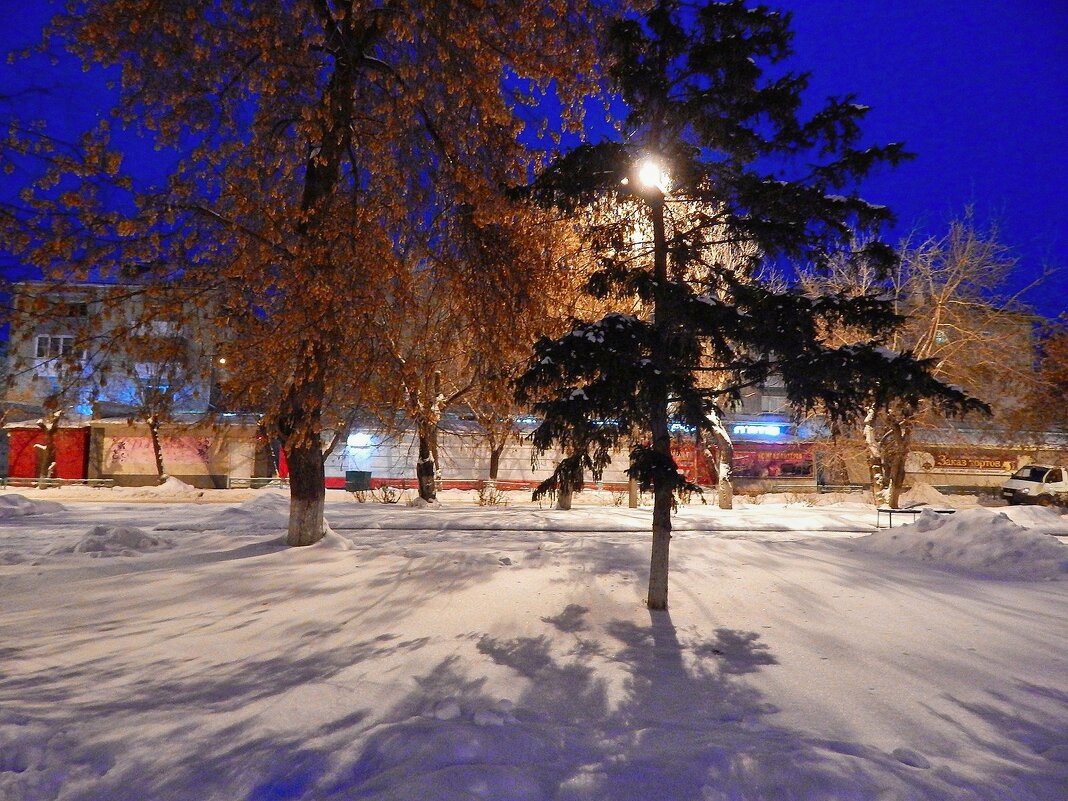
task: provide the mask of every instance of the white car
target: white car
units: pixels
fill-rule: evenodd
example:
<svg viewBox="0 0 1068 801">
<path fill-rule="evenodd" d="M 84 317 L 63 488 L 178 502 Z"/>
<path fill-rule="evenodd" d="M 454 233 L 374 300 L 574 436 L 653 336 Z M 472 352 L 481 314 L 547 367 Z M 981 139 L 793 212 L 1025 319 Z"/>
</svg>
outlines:
<svg viewBox="0 0 1068 801">
<path fill-rule="evenodd" d="M 1028 503 L 1049 506 L 1056 504 L 1068 505 L 1068 469 L 1059 466 L 1043 465 L 1026 465 L 1013 474 L 1002 486 L 1002 495 L 1010 505 Z"/>
</svg>

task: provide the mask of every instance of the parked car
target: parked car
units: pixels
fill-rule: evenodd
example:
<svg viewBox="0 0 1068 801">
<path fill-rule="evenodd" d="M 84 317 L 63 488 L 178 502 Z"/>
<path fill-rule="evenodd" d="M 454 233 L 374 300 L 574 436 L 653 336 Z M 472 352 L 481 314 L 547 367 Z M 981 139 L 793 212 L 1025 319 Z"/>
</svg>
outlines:
<svg viewBox="0 0 1068 801">
<path fill-rule="evenodd" d="M 1068 470 L 1060 466 L 1044 465 L 1026 465 L 1013 474 L 1002 486 L 1002 496 L 1012 505 L 1027 503 L 1049 506 L 1056 504 L 1068 505 Z"/>
</svg>

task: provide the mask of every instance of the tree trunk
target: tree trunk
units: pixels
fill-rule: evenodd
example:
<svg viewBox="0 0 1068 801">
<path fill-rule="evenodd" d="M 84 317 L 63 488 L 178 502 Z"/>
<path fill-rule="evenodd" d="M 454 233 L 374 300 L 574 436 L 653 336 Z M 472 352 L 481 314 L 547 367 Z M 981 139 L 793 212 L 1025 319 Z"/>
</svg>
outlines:
<svg viewBox="0 0 1068 801">
<path fill-rule="evenodd" d="M 150 436 L 159 482 L 162 483 L 164 478 L 165 473 L 160 436 L 160 421 L 155 416 L 151 416 L 148 421 Z"/>
<path fill-rule="evenodd" d="M 507 438 L 503 438 L 500 443 L 495 445 L 491 444 L 489 467 L 489 479 L 493 481 L 497 481 L 499 470 L 501 457 L 507 444 Z"/>
<path fill-rule="evenodd" d="M 564 464 L 568 466 L 567 470 L 561 474 L 558 484 L 557 497 L 555 508 L 561 510 L 568 510 L 572 509 L 573 496 L 576 490 L 581 489 L 584 483 L 584 477 L 581 464 L 573 454 L 573 463 L 565 460 Z"/>
<path fill-rule="evenodd" d="M 325 472 L 321 441 L 322 421 L 321 407 L 323 392 L 321 380 L 295 376 L 286 393 L 279 417 L 279 431 L 284 437 L 283 445 L 289 470 L 290 488 L 290 506 L 287 544 L 291 546 L 304 546 L 314 544 L 325 536 L 324 506 L 325 502 Z M 313 344 L 306 354 L 300 367 L 305 376 L 317 374 L 322 354 Z"/>
<path fill-rule="evenodd" d="M 282 437 L 290 473 L 290 508 L 287 544 L 295 546 L 313 545 L 325 536 L 325 473 L 321 439 L 322 413 L 325 391 L 324 376 L 328 374 L 329 357 L 324 344 L 316 340 L 314 334 L 305 342 L 279 410 L 278 427 Z M 326 122 L 317 146 L 310 150 L 306 165 L 301 203 L 301 219 L 297 226 L 298 231 L 309 243 L 320 240 L 323 218 L 330 206 L 327 200 L 337 188 L 343 156 L 351 143 L 351 122 L 355 101 L 354 87 L 359 66 L 356 58 L 337 58 L 320 101 Z M 305 265 L 318 282 L 327 281 L 332 265 L 322 263 Z"/>
<path fill-rule="evenodd" d="M 863 436 L 868 452 L 868 461 L 873 500 L 876 505 L 891 505 L 886 479 L 887 475 L 885 467 L 883 441 L 876 435 L 875 424 L 878 413 L 876 407 L 870 407 L 865 416 L 863 424 Z"/>
<path fill-rule="evenodd" d="M 325 534 L 324 508 L 325 504 L 325 471 L 321 448 L 317 437 L 306 438 L 298 444 L 287 446 L 285 450 L 290 474 L 290 506 L 287 544 L 291 546 L 311 545 L 322 539 Z"/>
<path fill-rule="evenodd" d="M 647 605 L 650 610 L 666 610 L 668 602 L 669 548 L 671 539 L 673 488 L 661 475 L 654 483 L 654 499 L 652 529 L 652 542 Z M 666 291 L 668 285 L 667 256 L 664 215 L 664 199 L 662 195 L 650 202 L 654 241 L 654 273 L 657 285 L 654 300 L 654 323 L 661 348 L 667 348 L 672 322 Z M 668 392 L 666 383 L 662 382 L 652 389 L 650 424 L 653 450 L 661 456 L 666 463 L 672 463 L 668 411 Z M 652 354 L 655 360 L 659 354 Z"/>
<path fill-rule="evenodd" d="M 733 443 L 727 430 L 719 416 L 715 411 L 711 411 L 708 417 L 709 427 L 717 452 L 717 499 L 719 508 L 725 510 L 733 508 L 733 497 L 732 468 L 734 451 Z"/>
<path fill-rule="evenodd" d="M 889 472 L 889 480 L 884 490 L 888 505 L 892 508 L 898 508 L 900 501 L 900 496 L 903 489 L 904 473 L 904 459 L 895 457 L 892 462 Z"/>
<path fill-rule="evenodd" d="M 900 496 L 903 490 L 906 473 L 907 461 L 911 443 L 911 427 L 908 422 L 899 419 L 893 421 L 889 431 L 893 443 L 892 452 L 884 463 L 889 462 L 888 477 L 886 491 L 889 505 L 893 508 L 897 508 L 900 501 Z"/>
<path fill-rule="evenodd" d="M 440 457 L 438 437 L 438 428 L 436 424 L 429 430 L 429 449 L 434 463 L 433 478 L 433 483 L 435 496 L 434 500 L 436 501 L 436 493 L 441 490 L 441 471 L 442 461 Z M 435 415 L 435 421 L 439 420 L 441 416 Z"/>
<path fill-rule="evenodd" d="M 660 610 L 667 608 L 668 595 L 669 551 L 672 526 L 671 515 L 673 496 L 673 488 L 664 481 L 655 482 L 652 528 L 652 544 L 647 604 L 649 609 Z M 668 426 L 667 402 L 666 397 L 656 400 L 652 417 L 652 444 L 655 451 L 670 458 L 670 436 Z"/>
<path fill-rule="evenodd" d="M 630 478 L 628 481 L 628 507 L 634 509 L 638 508 L 639 504 L 639 498 L 638 483 L 636 479 Z"/>
<path fill-rule="evenodd" d="M 38 478 L 51 479 L 56 477 L 56 436 L 63 414 L 62 410 L 57 410 L 46 414 L 38 424 L 45 436 L 45 441 L 43 451 L 38 462 Z"/>
<path fill-rule="evenodd" d="M 432 443 L 433 428 L 421 422 L 418 427 L 418 458 L 416 466 L 416 473 L 419 497 L 429 503 L 434 503 L 436 499 L 436 486 L 435 481 L 436 465 Z"/>
</svg>

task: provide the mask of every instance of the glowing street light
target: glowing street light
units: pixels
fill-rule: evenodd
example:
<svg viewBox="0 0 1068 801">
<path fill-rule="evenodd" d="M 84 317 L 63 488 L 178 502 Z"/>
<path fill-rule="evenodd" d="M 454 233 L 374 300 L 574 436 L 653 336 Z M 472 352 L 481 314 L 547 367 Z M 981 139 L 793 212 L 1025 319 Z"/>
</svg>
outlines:
<svg viewBox="0 0 1068 801">
<path fill-rule="evenodd" d="M 662 193 L 666 192 L 668 184 L 668 177 L 656 160 L 649 158 L 641 162 L 638 169 L 638 179 L 641 185 L 647 189 L 657 189 Z"/>
</svg>

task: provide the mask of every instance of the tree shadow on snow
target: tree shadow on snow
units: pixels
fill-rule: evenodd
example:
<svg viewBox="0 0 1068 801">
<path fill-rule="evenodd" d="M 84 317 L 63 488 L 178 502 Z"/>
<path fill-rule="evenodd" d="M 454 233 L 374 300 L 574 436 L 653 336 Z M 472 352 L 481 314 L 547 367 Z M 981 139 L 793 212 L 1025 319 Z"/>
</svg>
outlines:
<svg viewBox="0 0 1068 801">
<path fill-rule="evenodd" d="M 608 644 L 598 645 L 591 636 L 586 608 L 573 604 L 542 621 L 549 627 L 544 635 L 509 638 L 481 636 L 475 647 L 488 662 L 486 670 L 511 672 L 522 691 L 504 702 L 486 692 L 484 678 L 463 671 L 473 667 L 453 657 L 437 666 L 393 712 L 393 722 L 375 729 L 349 767 L 309 799 L 399 799 L 538 801 L 732 801 L 736 799 L 799 801 L 959 798 L 959 790 L 933 771 L 926 774 L 877 749 L 858 743 L 827 743 L 776 724 L 768 717 L 777 710 L 747 681 L 755 672 L 774 668 L 778 661 L 757 633 L 720 628 L 708 640 L 682 642 L 667 612 L 650 613 L 648 623 L 620 620 L 607 624 Z"/>
</svg>

